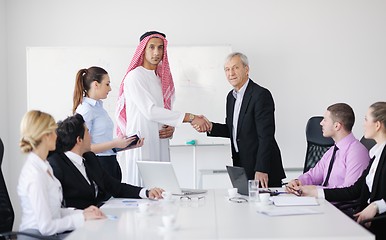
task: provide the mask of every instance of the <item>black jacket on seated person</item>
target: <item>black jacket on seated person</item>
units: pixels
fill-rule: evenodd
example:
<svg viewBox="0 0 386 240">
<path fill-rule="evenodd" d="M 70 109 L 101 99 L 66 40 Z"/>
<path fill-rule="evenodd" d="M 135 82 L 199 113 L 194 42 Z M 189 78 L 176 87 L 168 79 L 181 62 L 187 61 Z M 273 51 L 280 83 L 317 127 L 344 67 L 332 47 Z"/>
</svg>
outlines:
<svg viewBox="0 0 386 240">
<path fill-rule="evenodd" d="M 372 160 L 367 168 L 362 174 L 361 176 L 352 186 L 343 188 L 325 189 L 324 190 L 326 200 L 335 202 L 340 201 L 345 201 L 359 199 L 360 207 L 360 212 L 369 205 L 368 200 L 371 203 L 375 201 L 383 199 L 385 202 L 386 200 L 386 148 L 385 146 L 381 154 L 378 165 L 376 169 L 373 182 L 372 189 L 369 189 L 366 182 L 366 178 L 372 166 Z M 377 221 L 372 222 L 370 228 L 371 231 L 376 234 L 376 239 L 386 239 L 386 232 L 385 228 L 386 224 L 386 219 L 382 219 Z M 386 213 L 384 213 L 380 215 L 386 215 Z"/>
<path fill-rule="evenodd" d="M 94 185 L 90 185 L 77 168 L 64 153 L 55 152 L 48 157 L 48 160 L 53 169 L 55 177 L 61 182 L 63 193 L 63 202 L 66 207 L 72 207 L 80 209 L 84 209 L 91 205 L 101 206 L 105 201 L 111 197 L 132 198 L 139 198 L 139 193 L 142 188 L 119 182 L 118 180 L 110 176 L 101 166 L 96 156 L 93 152 L 88 152 L 83 155 L 85 167 L 88 178 L 96 184 L 98 189 L 98 193 L 95 197 L 95 189 Z"/>
</svg>

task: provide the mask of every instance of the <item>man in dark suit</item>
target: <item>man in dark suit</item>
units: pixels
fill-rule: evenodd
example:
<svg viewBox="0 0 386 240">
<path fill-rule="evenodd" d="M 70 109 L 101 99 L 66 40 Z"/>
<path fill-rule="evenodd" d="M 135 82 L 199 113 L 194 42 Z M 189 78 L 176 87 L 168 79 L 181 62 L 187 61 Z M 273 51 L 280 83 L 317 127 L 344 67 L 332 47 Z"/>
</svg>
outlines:
<svg viewBox="0 0 386 240">
<path fill-rule="evenodd" d="M 56 151 L 49 156 L 48 160 L 53 169 L 55 177 L 61 182 L 64 198 L 63 202 L 66 207 L 74 207 L 79 209 L 83 209 L 91 205 L 95 205 L 99 206 L 110 197 L 135 198 L 162 198 L 161 194 L 163 190 L 158 188 L 154 188 L 149 190 L 140 187 L 122 183 L 108 174 L 101 166 L 95 154 L 91 151 L 91 137 L 82 117 L 79 113 L 58 123 Z"/>
<path fill-rule="evenodd" d="M 227 96 L 225 124 L 215 123 L 210 123 L 210 129 L 201 129 L 197 126 L 193 126 L 200 131 L 207 131 L 207 136 L 222 137 L 226 137 L 231 139 L 233 165 L 245 168 L 248 179 L 252 179 L 259 180 L 261 186 L 265 188 L 269 186 L 272 187 L 281 187 L 281 180 L 286 177 L 282 165 L 281 154 L 278 145 L 274 137 L 275 130 L 274 107 L 274 102 L 270 92 L 266 89 L 258 85 L 249 79 L 249 66 L 247 57 L 241 53 L 231 53 L 227 59 L 224 68 L 228 81 L 234 88 Z"/>
</svg>

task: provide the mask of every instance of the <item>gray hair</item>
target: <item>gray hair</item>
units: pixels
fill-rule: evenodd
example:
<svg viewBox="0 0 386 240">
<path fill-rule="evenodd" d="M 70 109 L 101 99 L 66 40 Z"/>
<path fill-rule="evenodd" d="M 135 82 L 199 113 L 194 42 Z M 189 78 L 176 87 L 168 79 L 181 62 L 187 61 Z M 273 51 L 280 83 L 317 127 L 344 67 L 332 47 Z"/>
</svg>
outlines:
<svg viewBox="0 0 386 240">
<path fill-rule="evenodd" d="M 225 62 L 227 63 L 228 62 L 234 57 L 240 57 L 241 60 L 244 66 L 249 66 L 249 62 L 247 56 L 242 53 L 238 52 L 234 52 L 230 54 L 227 57 Z"/>
</svg>

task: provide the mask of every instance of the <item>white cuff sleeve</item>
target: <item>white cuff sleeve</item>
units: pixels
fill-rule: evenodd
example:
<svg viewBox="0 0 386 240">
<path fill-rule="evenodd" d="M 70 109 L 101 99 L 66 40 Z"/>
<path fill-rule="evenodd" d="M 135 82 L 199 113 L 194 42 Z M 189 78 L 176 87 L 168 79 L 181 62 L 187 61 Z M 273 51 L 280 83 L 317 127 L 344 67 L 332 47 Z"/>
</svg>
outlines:
<svg viewBox="0 0 386 240">
<path fill-rule="evenodd" d="M 72 217 L 75 228 L 75 229 L 80 227 L 83 226 L 84 222 L 85 222 L 85 218 L 83 214 L 83 210 L 76 210 L 75 209 L 76 213 L 72 215 L 74 216 Z"/>
<path fill-rule="evenodd" d="M 317 197 L 323 199 L 325 199 L 324 189 L 322 188 L 317 187 Z"/>
<path fill-rule="evenodd" d="M 386 204 L 385 200 L 381 199 L 382 200 L 378 200 L 374 202 L 377 205 L 378 209 L 378 213 L 381 214 L 386 212 Z"/>
<path fill-rule="evenodd" d="M 139 196 L 143 199 L 147 199 L 146 192 L 147 189 L 146 188 L 142 188 L 140 191 Z"/>
</svg>

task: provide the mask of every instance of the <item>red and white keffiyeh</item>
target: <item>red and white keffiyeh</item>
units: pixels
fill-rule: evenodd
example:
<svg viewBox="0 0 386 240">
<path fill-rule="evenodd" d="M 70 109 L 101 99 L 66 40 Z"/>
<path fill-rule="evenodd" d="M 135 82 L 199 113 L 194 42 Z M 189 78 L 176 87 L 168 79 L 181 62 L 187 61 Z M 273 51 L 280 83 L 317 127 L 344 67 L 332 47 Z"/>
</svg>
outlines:
<svg viewBox="0 0 386 240">
<path fill-rule="evenodd" d="M 153 34 L 144 38 L 139 44 L 135 52 L 131 62 L 125 75 L 121 83 L 118 94 L 118 98 L 116 111 L 117 127 L 117 136 L 126 136 L 126 125 L 127 121 L 126 110 L 126 103 L 124 95 L 124 81 L 128 73 L 139 66 L 142 66 L 143 62 L 144 55 L 145 49 L 147 44 L 150 39 L 156 37 L 162 39 L 164 43 L 164 49 L 162 61 L 158 65 L 156 70 L 156 74 L 160 77 L 161 81 L 163 97 L 164 105 L 165 109 L 171 109 L 171 104 L 172 98 L 175 92 L 174 85 L 169 65 L 167 53 L 167 42 L 166 38 L 159 34 Z"/>
</svg>

